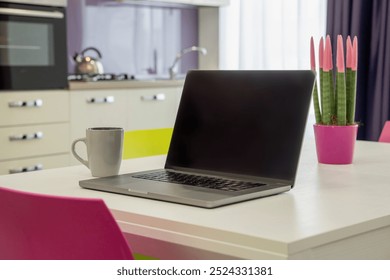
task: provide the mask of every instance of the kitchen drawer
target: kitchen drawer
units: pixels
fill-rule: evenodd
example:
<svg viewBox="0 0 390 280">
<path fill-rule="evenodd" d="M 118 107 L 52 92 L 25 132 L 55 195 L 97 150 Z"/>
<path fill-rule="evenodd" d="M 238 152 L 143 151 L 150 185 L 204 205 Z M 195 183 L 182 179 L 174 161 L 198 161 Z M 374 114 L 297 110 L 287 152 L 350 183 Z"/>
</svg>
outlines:
<svg viewBox="0 0 390 280">
<path fill-rule="evenodd" d="M 28 157 L 63 153 L 67 153 L 70 149 L 69 144 L 69 124 L 65 123 L 60 124 L 55 124 L 41 125 L 0 128 L 0 161 Z"/>
<path fill-rule="evenodd" d="M 82 137 L 85 137 L 85 132 L 86 128 L 99 126 L 124 127 L 126 126 L 126 117 L 128 109 L 127 102 L 127 96 L 125 92 L 114 90 L 82 90 L 78 91 L 71 91 L 71 140 Z"/>
<path fill-rule="evenodd" d="M 43 91 L 13 92 L 8 92 L 0 93 L 0 126 L 4 126 L 21 125 L 42 123 L 63 122 L 69 121 L 69 91 L 65 90 L 47 90 Z"/>
<path fill-rule="evenodd" d="M 178 88 L 163 88 L 159 89 L 149 89 L 135 90 L 129 94 L 128 113 L 128 130 L 146 129 L 157 128 L 173 127 L 176 116 L 178 104 Z"/>
<path fill-rule="evenodd" d="M 27 159 L 15 160 L 0 162 L 0 174 L 10 174 L 24 172 L 44 169 L 64 167 L 69 165 L 69 154 L 61 154 L 63 155 L 58 155 L 42 157 L 31 158 Z"/>
</svg>

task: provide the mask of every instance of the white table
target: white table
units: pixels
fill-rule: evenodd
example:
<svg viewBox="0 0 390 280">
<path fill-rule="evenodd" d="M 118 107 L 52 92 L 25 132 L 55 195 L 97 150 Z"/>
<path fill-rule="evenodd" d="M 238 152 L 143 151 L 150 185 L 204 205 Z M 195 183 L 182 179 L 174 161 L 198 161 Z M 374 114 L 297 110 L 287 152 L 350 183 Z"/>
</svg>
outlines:
<svg viewBox="0 0 390 280">
<path fill-rule="evenodd" d="M 54 169 L 21 174 L 0 176 L 0 185 L 33 192 L 82 197 L 98 197 L 104 199 L 114 215 L 134 251 L 164 259 L 222 259 L 234 258 L 255 259 L 390 259 L 390 144 L 358 141 L 355 151 L 355 157 L 353 165 L 322 165 L 317 163 L 313 140 L 305 139 L 297 179 L 294 189 L 286 193 L 214 209 L 206 209 L 83 189 L 78 186 L 78 180 L 90 178 L 89 170 L 82 166 Z M 164 156 L 123 161 L 121 173 L 163 167 Z"/>
</svg>

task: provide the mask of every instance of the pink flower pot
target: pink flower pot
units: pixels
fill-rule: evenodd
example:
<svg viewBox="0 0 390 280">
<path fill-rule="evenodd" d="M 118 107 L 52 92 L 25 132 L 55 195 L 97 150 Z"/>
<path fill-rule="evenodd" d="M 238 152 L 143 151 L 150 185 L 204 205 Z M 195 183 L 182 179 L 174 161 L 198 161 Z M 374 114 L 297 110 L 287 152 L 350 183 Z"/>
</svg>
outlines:
<svg viewBox="0 0 390 280">
<path fill-rule="evenodd" d="M 357 137 L 358 125 L 340 126 L 321 125 L 315 124 L 314 126 L 314 130 L 316 142 L 316 148 L 318 160 L 319 163 L 330 164 L 351 164 L 353 160 L 354 147 Z"/>
</svg>

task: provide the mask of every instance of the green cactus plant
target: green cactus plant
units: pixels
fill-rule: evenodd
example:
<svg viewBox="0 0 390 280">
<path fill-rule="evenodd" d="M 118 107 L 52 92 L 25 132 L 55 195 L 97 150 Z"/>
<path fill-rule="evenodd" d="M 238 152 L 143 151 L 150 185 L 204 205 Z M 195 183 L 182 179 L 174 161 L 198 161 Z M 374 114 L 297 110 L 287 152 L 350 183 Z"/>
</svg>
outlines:
<svg viewBox="0 0 390 280">
<path fill-rule="evenodd" d="M 321 37 L 319 51 L 319 78 L 320 86 L 318 87 L 316 82 L 313 91 L 313 99 L 316 121 L 317 124 L 328 125 L 335 125 L 342 126 L 355 124 L 356 85 L 357 69 L 357 38 L 355 37 L 352 45 L 350 37 L 347 38 L 347 43 L 346 68 L 344 65 L 344 53 L 342 37 L 338 34 L 337 45 L 337 70 L 335 74 L 333 73 L 332 54 L 331 44 L 329 35 L 326 37 L 325 48 Z M 312 38 L 311 43 L 311 67 L 314 72 L 315 70 L 314 45 Z"/>
</svg>

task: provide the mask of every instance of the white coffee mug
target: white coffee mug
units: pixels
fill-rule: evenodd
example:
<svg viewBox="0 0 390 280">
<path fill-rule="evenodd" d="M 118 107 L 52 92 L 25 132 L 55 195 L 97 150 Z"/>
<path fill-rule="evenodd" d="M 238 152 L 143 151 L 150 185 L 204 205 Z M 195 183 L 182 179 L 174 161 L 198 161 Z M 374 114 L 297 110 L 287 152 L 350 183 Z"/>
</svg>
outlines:
<svg viewBox="0 0 390 280">
<path fill-rule="evenodd" d="M 74 140 L 72 144 L 72 152 L 76 159 L 89 168 L 93 177 L 102 177 L 118 175 L 122 159 L 123 136 L 124 132 L 123 128 L 109 127 L 95 127 L 86 129 L 86 137 Z M 87 160 L 79 156 L 76 151 L 76 144 L 79 142 L 84 142 L 87 149 Z"/>
</svg>

